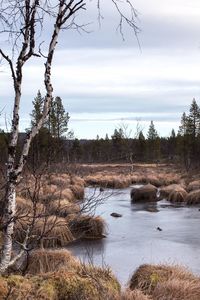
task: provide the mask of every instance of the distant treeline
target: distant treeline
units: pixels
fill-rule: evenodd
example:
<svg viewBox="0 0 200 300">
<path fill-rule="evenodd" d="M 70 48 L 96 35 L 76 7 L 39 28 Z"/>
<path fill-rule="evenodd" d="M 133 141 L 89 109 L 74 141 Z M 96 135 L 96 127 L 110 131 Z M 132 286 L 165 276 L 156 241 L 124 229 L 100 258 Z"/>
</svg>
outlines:
<svg viewBox="0 0 200 300">
<path fill-rule="evenodd" d="M 34 140 L 29 154 L 28 163 L 32 168 L 36 168 L 44 163 L 51 164 L 52 162 L 61 163 L 70 163 L 74 162 L 79 163 L 97 163 L 120 162 L 151 162 L 166 161 L 182 163 L 187 169 L 200 166 L 200 109 L 195 99 L 191 103 L 188 114 L 183 113 L 178 133 L 176 133 L 173 128 L 170 136 L 166 138 L 159 136 L 152 120 L 146 138 L 142 130 L 138 125 L 137 132 L 134 138 L 131 138 L 127 127 L 123 125 L 115 129 L 110 139 L 107 134 L 104 139 L 98 137 L 94 140 L 79 140 L 73 138 L 73 133 L 68 131 L 68 127 L 69 115 L 65 111 L 60 97 L 56 97 L 52 102 L 51 110 L 49 115 L 49 119 Z M 37 96 L 33 102 L 33 110 L 31 114 L 31 122 L 30 126 L 34 125 L 40 117 L 42 106 L 44 100 L 39 91 Z M 0 162 L 4 163 L 6 160 L 9 135 L 3 131 L 0 131 Z M 20 134 L 18 149 L 20 151 L 25 136 L 28 132 L 28 128 L 26 133 Z"/>
</svg>

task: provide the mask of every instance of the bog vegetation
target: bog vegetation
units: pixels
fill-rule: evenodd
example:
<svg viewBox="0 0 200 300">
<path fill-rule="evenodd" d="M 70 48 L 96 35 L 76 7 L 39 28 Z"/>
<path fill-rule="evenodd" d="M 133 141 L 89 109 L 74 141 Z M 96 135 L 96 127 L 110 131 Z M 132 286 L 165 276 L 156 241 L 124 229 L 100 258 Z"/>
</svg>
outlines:
<svg viewBox="0 0 200 300">
<path fill-rule="evenodd" d="M 0 17 L 1 33 L 12 39 L 12 59 L 0 48 L 1 57 L 7 62 L 11 72 L 14 95 L 12 124 L 10 133 L 0 130 L 0 272 L 0 300 L 7 299 L 60 300 L 64 299 L 75 300 L 128 299 L 143 300 L 172 300 L 200 300 L 200 278 L 179 266 L 153 265 L 143 265 L 138 268 L 131 278 L 127 288 L 123 289 L 109 268 L 102 268 L 84 264 L 74 257 L 67 249 L 68 244 L 83 239 L 101 239 L 106 237 L 106 224 L 102 217 L 94 215 L 96 206 L 104 201 L 104 188 L 123 188 L 135 183 L 145 184 L 142 188 L 131 190 L 131 198 L 132 202 L 147 201 L 158 201 L 163 198 L 171 202 L 182 202 L 188 205 L 200 204 L 200 183 L 198 173 L 192 171 L 200 165 L 200 109 L 194 98 L 189 110 L 189 114 L 183 113 L 180 128 L 177 135 L 173 129 L 169 138 L 159 137 L 152 120 L 146 137 L 138 125 L 135 137 L 130 136 L 126 124 L 116 128 L 110 138 L 106 135 L 104 139 L 88 140 L 75 140 L 73 132 L 69 130 L 70 115 L 66 112 L 60 97 L 53 97 L 53 88 L 51 82 L 51 70 L 55 51 L 60 31 L 68 28 L 81 30 L 82 26 L 75 23 L 75 15 L 77 11 L 85 10 L 86 1 L 65 0 L 49 1 L 28 0 L 24 1 L 6 1 L 0 0 Z M 43 98 L 39 90 L 33 102 L 30 124 L 26 131 L 19 133 L 19 110 L 22 92 L 24 66 L 32 57 L 45 58 L 44 81 L 46 93 Z M 123 37 L 123 23 L 128 24 L 137 35 L 138 28 L 135 24 L 136 12 L 130 1 L 121 2 L 129 7 L 131 13 L 128 17 L 124 15 L 117 1 L 111 0 L 119 16 L 119 31 Z M 45 17 L 54 21 L 52 33 L 45 56 L 35 35 L 42 32 Z M 94 195 L 90 198 L 85 197 L 84 188 L 89 185 L 100 187 L 98 196 Z M 100 1 L 96 2 L 101 20 Z"/>
</svg>

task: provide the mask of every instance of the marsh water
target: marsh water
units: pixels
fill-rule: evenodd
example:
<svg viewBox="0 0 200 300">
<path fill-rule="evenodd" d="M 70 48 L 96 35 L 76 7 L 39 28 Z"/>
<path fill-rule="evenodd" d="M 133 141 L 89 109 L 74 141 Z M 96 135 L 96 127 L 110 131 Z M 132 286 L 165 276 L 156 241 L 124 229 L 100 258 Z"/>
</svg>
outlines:
<svg viewBox="0 0 200 300">
<path fill-rule="evenodd" d="M 120 282 L 126 284 L 134 270 L 140 265 L 146 263 L 166 263 L 181 264 L 186 266 L 194 272 L 200 274 L 200 212 L 197 206 L 193 207 L 175 206 L 164 200 L 154 203 L 131 204 L 130 197 L 130 188 L 119 190 L 114 190 L 106 189 L 101 195 L 104 199 L 102 204 L 97 207 L 96 214 L 102 216 L 106 222 L 107 226 L 107 237 L 101 240 L 91 241 L 83 241 L 71 245 L 69 249 L 84 262 L 91 262 L 97 265 L 110 266 Z M 86 197 L 89 197 L 95 193 L 98 194 L 100 190 L 94 190 L 94 188 L 86 188 Z M 109 215 L 113 212 L 122 214 L 122 218 L 115 218 Z M 156 228 L 160 227 L 161 231 Z"/>
</svg>

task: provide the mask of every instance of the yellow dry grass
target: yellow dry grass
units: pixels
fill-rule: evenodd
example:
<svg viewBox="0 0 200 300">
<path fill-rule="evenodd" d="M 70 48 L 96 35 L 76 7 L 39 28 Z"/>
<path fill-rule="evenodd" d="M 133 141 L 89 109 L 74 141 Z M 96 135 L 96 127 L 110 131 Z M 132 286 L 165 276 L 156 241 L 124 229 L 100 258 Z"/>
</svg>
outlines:
<svg viewBox="0 0 200 300">
<path fill-rule="evenodd" d="M 95 217 L 84 215 L 80 215 L 80 216 L 73 218 L 70 222 L 70 227 L 72 231 L 72 232 L 76 238 L 93 239 L 98 239 L 104 237 L 105 237 L 105 226 L 106 228 L 105 221 L 104 222 L 103 218 L 99 217 L 100 216 Z"/>
<path fill-rule="evenodd" d="M 57 186 L 52 184 L 48 185 L 49 184 L 43 184 L 43 185 L 39 192 L 39 197 L 40 201 L 45 201 L 47 202 L 52 200 L 57 199 L 57 195 L 56 195 L 58 191 L 58 187 Z"/>
<path fill-rule="evenodd" d="M 68 187 L 70 183 L 70 179 L 69 175 L 65 174 L 53 174 L 49 177 L 48 182 L 51 184 L 58 186 L 62 188 L 64 188 Z"/>
<path fill-rule="evenodd" d="M 169 300 L 199 300 L 200 298 L 200 281 L 199 279 L 189 280 L 182 280 L 178 279 L 174 278 L 176 279 L 169 280 L 165 282 L 161 283 L 158 284 L 155 289 L 153 293 L 153 299 L 156 300 L 164 300 L 162 299 Z"/>
<path fill-rule="evenodd" d="M 43 204 L 41 203 L 36 202 L 34 203 L 28 199 L 27 199 L 17 196 L 16 199 L 16 212 L 18 217 L 25 216 L 29 216 L 30 218 L 34 215 L 35 217 L 44 215 L 45 211 L 45 208 Z"/>
<path fill-rule="evenodd" d="M 28 199 L 22 198 L 24 197 L 17 196 L 16 199 L 16 207 L 17 211 L 25 210 L 29 210 L 28 211 L 32 209 L 32 202 Z"/>
<path fill-rule="evenodd" d="M 103 172 L 98 174 L 87 176 L 85 180 L 88 185 L 94 185 L 103 187 L 108 188 L 124 188 L 130 186 L 132 182 L 132 180 L 131 176 L 127 175 L 129 176 L 111 174 L 107 174 Z"/>
<path fill-rule="evenodd" d="M 83 185 L 79 185 L 75 184 L 76 185 L 70 185 L 70 189 L 73 194 L 75 199 L 83 200 L 84 196 L 84 187 Z"/>
<path fill-rule="evenodd" d="M 199 190 L 195 190 L 189 193 L 186 198 L 186 203 L 187 205 L 191 205 L 200 204 L 200 188 Z"/>
<path fill-rule="evenodd" d="M 174 203 L 178 203 L 185 202 L 186 199 L 188 194 L 183 188 L 179 189 L 176 189 L 169 194 L 168 199 L 170 202 Z"/>
<path fill-rule="evenodd" d="M 153 299 L 151 298 L 147 295 L 143 294 L 143 292 L 137 289 L 136 289 L 132 291 L 128 289 L 124 292 L 123 292 L 119 299 L 120 300 L 149 300 Z"/>
<path fill-rule="evenodd" d="M 192 280 L 196 279 L 195 276 L 186 269 L 182 267 L 178 266 L 158 265 L 152 265 L 144 264 L 146 265 L 141 265 L 135 272 L 130 280 L 129 286 L 131 290 L 138 289 L 139 289 L 145 293 L 151 295 L 158 284 L 159 283 L 163 283 L 167 281 L 172 279 L 187 280 Z"/>
<path fill-rule="evenodd" d="M 38 250 L 32 251 L 29 256 L 28 258 L 27 267 L 26 273 L 34 275 L 39 274 L 51 272 L 56 272 L 60 270 L 63 270 L 68 271 L 76 269 L 80 263 L 70 252 L 64 249 L 55 250 L 51 250 L 39 249 Z"/>
<path fill-rule="evenodd" d="M 184 191 L 184 188 L 179 184 L 170 184 L 172 185 L 165 186 L 160 188 L 160 197 L 158 198 L 162 199 L 166 199 L 168 200 L 170 193 L 174 192 L 175 190 L 178 191 Z"/>
<path fill-rule="evenodd" d="M 66 246 L 69 242 L 74 240 L 74 238 L 65 219 L 60 217 L 54 216 L 53 215 L 47 217 L 37 218 L 34 220 L 34 224 L 31 228 L 31 237 L 33 240 L 37 240 L 40 238 L 44 247 L 62 247 Z M 21 242 L 24 240 L 26 232 L 28 228 L 28 227 L 32 225 L 33 219 L 29 217 L 25 217 L 25 218 L 20 219 L 16 222 L 15 229 L 14 233 L 16 240 Z"/>
<path fill-rule="evenodd" d="M 188 191 L 191 192 L 189 191 L 199 190 L 200 188 L 200 180 L 196 180 L 191 182 L 190 182 L 187 188 Z"/>
<path fill-rule="evenodd" d="M 120 291 L 120 286 L 117 280 L 109 270 L 100 268 L 82 265 L 77 270 L 65 271 L 62 270 L 57 272 L 43 274 L 35 276 L 29 275 L 24 277 L 15 275 L 12 275 L 8 277 L 0 277 L 0 300 L 6 300 L 59 300 L 63 299 L 70 300 L 100 300 L 104 299 L 111 300 L 119 299 Z"/>
<path fill-rule="evenodd" d="M 77 203 L 69 202 L 70 201 L 63 199 L 65 200 L 55 200 L 50 202 L 48 206 L 48 211 L 53 215 L 57 215 L 62 217 L 66 217 L 70 215 L 71 214 L 76 214 L 80 212 L 80 207 Z"/>
<path fill-rule="evenodd" d="M 155 169 L 154 165 L 132 165 L 134 166 L 128 165 L 119 165 L 117 170 L 117 165 L 101 165 L 95 170 L 99 171 L 92 174 L 90 174 L 85 177 L 86 183 L 89 185 L 93 185 L 111 188 L 124 188 L 129 186 L 132 184 L 145 184 L 149 183 L 158 187 L 180 182 L 181 176 L 171 171 L 167 170 L 163 171 L 162 167 L 160 170 Z M 94 169 L 96 168 L 90 167 L 91 171 Z"/>
</svg>

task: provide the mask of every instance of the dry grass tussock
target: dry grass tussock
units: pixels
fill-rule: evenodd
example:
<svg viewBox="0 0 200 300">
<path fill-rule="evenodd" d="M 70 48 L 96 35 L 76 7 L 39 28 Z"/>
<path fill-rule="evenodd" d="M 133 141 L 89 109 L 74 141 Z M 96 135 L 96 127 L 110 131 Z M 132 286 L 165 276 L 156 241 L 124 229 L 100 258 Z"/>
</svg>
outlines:
<svg viewBox="0 0 200 300">
<path fill-rule="evenodd" d="M 143 186 L 138 188 L 132 188 L 131 193 L 131 198 L 132 202 L 149 201 L 157 201 L 157 188 L 154 186 L 150 184 L 147 184 Z"/>
<path fill-rule="evenodd" d="M 71 176 L 67 174 L 54 174 L 48 175 L 43 174 L 38 180 L 37 185 L 36 184 L 36 180 L 33 176 L 29 176 L 26 180 L 19 184 L 18 189 L 18 195 L 23 197 L 27 199 L 30 199 L 34 197 L 35 192 L 37 192 L 37 196 L 39 201 L 43 202 L 47 202 L 53 200 L 57 200 L 64 199 L 69 201 L 73 201 L 75 199 L 83 199 L 84 195 L 84 185 L 85 183 L 83 179 L 77 176 Z"/>
<path fill-rule="evenodd" d="M 37 217 L 38 216 L 42 216 L 44 215 L 46 210 L 44 205 L 41 203 L 34 202 L 36 203 L 34 203 L 27 199 L 17 196 L 16 199 L 16 211 L 17 215 L 19 218 L 23 216 L 28 216 L 31 218 L 33 218 L 33 216 Z"/>
<path fill-rule="evenodd" d="M 51 201 L 58 200 L 63 200 L 63 199 L 67 200 L 71 202 L 75 199 L 73 191 L 70 188 L 62 189 L 54 185 L 46 185 L 40 190 L 39 199 L 41 201 L 47 203 Z"/>
<path fill-rule="evenodd" d="M 99 186 L 107 188 L 124 188 L 130 186 L 132 182 L 131 177 L 130 175 L 124 176 L 126 175 L 107 174 L 106 172 L 101 172 L 103 173 L 98 173 L 94 175 L 90 175 L 85 178 L 85 180 L 88 185 L 92 185 Z"/>
<path fill-rule="evenodd" d="M 187 205 L 191 205 L 200 204 L 200 188 L 199 190 L 195 190 L 189 193 L 186 198 L 186 203 Z"/>
<path fill-rule="evenodd" d="M 72 219 L 69 224 L 70 226 L 70 228 L 73 234 L 76 238 L 93 239 L 98 239 L 104 237 L 106 225 L 105 226 L 105 221 L 99 216 L 95 217 L 91 216 L 83 215 L 81 216 L 79 216 Z"/>
<path fill-rule="evenodd" d="M 24 240 L 26 232 L 29 225 L 31 229 L 30 235 L 32 239 L 41 240 L 44 247 L 63 247 L 70 242 L 74 240 L 74 238 L 69 228 L 67 221 L 63 218 L 55 216 L 50 216 L 48 217 L 36 218 L 34 221 L 34 225 L 32 226 L 33 219 L 29 217 L 25 217 L 20 219 L 16 222 L 14 234 L 16 240 L 21 242 Z"/>
<path fill-rule="evenodd" d="M 16 207 L 17 211 L 27 210 L 30 211 L 32 210 L 32 202 L 28 199 L 22 198 L 24 197 L 17 196 L 16 199 Z"/>
<path fill-rule="evenodd" d="M 174 203 L 178 203 L 185 202 L 186 199 L 188 195 L 188 193 L 182 188 L 178 189 L 176 189 L 169 194 L 168 199 L 170 202 Z"/>
<path fill-rule="evenodd" d="M 146 295 L 141 291 L 138 289 L 136 289 L 132 291 L 128 289 L 124 292 L 123 292 L 119 299 L 120 300 L 151 300 L 153 299 L 149 297 L 151 296 Z"/>
<path fill-rule="evenodd" d="M 145 184 L 149 183 L 158 187 L 177 183 L 181 181 L 181 176 L 174 172 L 170 171 L 157 170 L 153 164 L 153 166 L 149 165 L 138 166 L 134 165 L 132 172 L 130 166 L 124 171 L 125 166 L 119 166 L 119 170 L 115 169 L 115 173 L 112 165 L 109 171 L 109 167 L 105 165 L 104 170 L 102 165 L 101 171 L 95 172 L 86 176 L 85 175 L 85 180 L 88 185 L 99 186 L 111 188 L 124 188 L 129 186 L 132 184 Z M 120 173 L 120 169 L 122 170 Z"/>
<path fill-rule="evenodd" d="M 79 205 L 76 203 L 69 202 L 68 200 L 53 200 L 55 201 L 51 201 L 48 206 L 48 210 L 50 214 L 55 215 L 62 217 L 66 217 L 72 214 L 78 214 L 80 211 L 80 205 Z"/>
<path fill-rule="evenodd" d="M 62 188 L 65 188 L 69 186 L 70 184 L 70 176 L 67 174 L 52 174 L 49 176 L 47 176 L 46 181 L 50 184 L 52 184 L 58 186 Z"/>
<path fill-rule="evenodd" d="M 131 176 L 131 180 L 134 185 L 135 182 L 135 184 L 139 183 L 146 184 L 148 183 L 158 187 L 164 186 L 177 183 L 180 181 L 180 176 L 177 175 L 172 173 L 172 174 L 161 173 L 153 171 L 147 170 L 148 171 L 140 172 L 136 172 L 132 175 Z"/>
<path fill-rule="evenodd" d="M 34 276 L 29 275 L 25 277 L 14 275 L 7 277 L 0 277 L 0 300 L 6 299 L 9 300 L 17 299 L 15 300 L 59 300 L 63 299 L 70 300 L 98 300 L 105 299 L 110 300 L 119 299 L 120 289 L 119 283 L 110 271 L 110 270 L 87 266 L 80 266 L 77 270 L 65 271 L 62 270 L 58 272 L 50 273 Z"/>
<path fill-rule="evenodd" d="M 130 280 L 129 286 L 131 290 L 138 289 L 142 291 L 146 294 L 152 295 L 153 292 L 156 287 L 159 283 L 164 283 L 169 280 L 175 279 L 180 280 L 192 281 L 198 278 L 195 277 L 195 276 L 186 269 L 182 267 L 178 266 L 158 265 L 149 265 L 145 264 L 147 265 L 141 265 L 135 272 Z M 167 300 L 169 299 L 167 298 L 162 298 Z"/>
<path fill-rule="evenodd" d="M 199 300 L 200 298 L 200 281 L 199 279 L 189 280 L 182 280 L 174 278 L 165 282 L 158 283 L 158 285 L 156 286 L 152 296 L 154 300 L 164 300 L 162 299 L 171 300 Z"/>
<path fill-rule="evenodd" d="M 199 190 L 200 188 L 200 180 L 197 180 L 190 182 L 187 188 L 188 192 L 196 190 Z"/>
<path fill-rule="evenodd" d="M 70 271 L 71 270 L 77 269 L 80 263 L 70 252 L 64 249 L 55 250 L 51 250 L 37 249 L 39 250 L 32 251 L 29 256 L 28 258 L 27 267 L 26 273 L 29 274 L 35 275 L 40 274 L 51 272 L 56 272 L 60 270 Z"/>
<path fill-rule="evenodd" d="M 169 199 L 169 195 L 173 192 L 176 191 L 185 192 L 184 186 L 183 186 L 179 184 L 170 184 L 172 185 L 165 186 L 160 188 L 160 197 L 158 198 L 163 199 L 169 200 L 167 199 Z"/>
<path fill-rule="evenodd" d="M 71 190 L 73 194 L 75 199 L 83 200 L 84 196 L 84 186 L 76 184 L 77 185 L 70 185 L 70 190 Z"/>
</svg>

